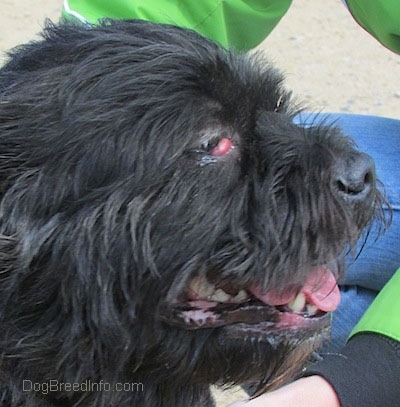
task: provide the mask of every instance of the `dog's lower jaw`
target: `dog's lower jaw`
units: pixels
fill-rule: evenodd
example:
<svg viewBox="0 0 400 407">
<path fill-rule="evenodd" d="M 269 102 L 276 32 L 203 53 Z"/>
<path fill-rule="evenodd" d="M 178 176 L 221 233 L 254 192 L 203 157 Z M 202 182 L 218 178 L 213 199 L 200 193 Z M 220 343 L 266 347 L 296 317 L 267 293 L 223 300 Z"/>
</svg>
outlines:
<svg viewBox="0 0 400 407">
<path fill-rule="evenodd" d="M 155 358 L 153 364 L 142 368 L 142 372 L 147 370 L 152 378 L 159 378 L 172 397 L 181 391 L 184 384 L 181 377 L 185 377 L 185 383 L 193 388 L 194 395 L 198 385 L 207 388 L 210 383 L 226 387 L 236 385 L 255 384 L 257 394 L 272 390 L 293 379 L 297 376 L 314 351 L 318 349 L 329 334 L 329 318 L 327 318 L 325 328 L 312 331 L 294 329 L 267 335 L 263 338 L 252 335 L 250 331 L 253 327 L 243 324 L 239 324 L 196 331 L 184 331 L 177 327 L 166 328 L 164 340 L 160 341 L 158 347 L 149 350 L 149 355 L 164 355 L 163 363 Z M 184 345 L 190 343 L 190 348 Z M 162 392 L 165 400 L 166 393 Z"/>
</svg>

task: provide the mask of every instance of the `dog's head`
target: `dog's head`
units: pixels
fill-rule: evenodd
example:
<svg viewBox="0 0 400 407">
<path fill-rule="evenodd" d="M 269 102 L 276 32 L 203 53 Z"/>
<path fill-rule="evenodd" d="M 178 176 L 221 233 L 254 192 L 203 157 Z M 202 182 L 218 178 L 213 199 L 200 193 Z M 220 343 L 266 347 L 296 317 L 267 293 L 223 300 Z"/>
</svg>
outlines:
<svg viewBox="0 0 400 407">
<path fill-rule="evenodd" d="M 99 375 L 125 375 L 162 382 L 196 383 L 261 381 L 262 386 L 273 387 L 292 374 L 320 342 L 329 324 L 329 312 L 336 307 L 339 296 L 335 280 L 340 274 L 344 255 L 354 244 L 382 206 L 371 158 L 357 151 L 352 142 L 335 127 L 293 125 L 294 109 L 279 73 L 258 57 L 227 52 L 191 31 L 141 22 L 106 22 L 98 27 L 49 26 L 43 40 L 17 49 L 0 72 L 0 180 L 1 204 L 0 312 L 4 334 L 1 340 L 3 358 L 11 357 L 14 369 L 81 381 Z"/>
</svg>

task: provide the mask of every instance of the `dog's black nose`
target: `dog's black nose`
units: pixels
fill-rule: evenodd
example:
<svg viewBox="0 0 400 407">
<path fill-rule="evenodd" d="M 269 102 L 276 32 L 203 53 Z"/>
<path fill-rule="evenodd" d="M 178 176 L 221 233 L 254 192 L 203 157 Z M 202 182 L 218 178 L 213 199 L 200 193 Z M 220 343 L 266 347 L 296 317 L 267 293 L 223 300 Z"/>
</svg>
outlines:
<svg viewBox="0 0 400 407">
<path fill-rule="evenodd" d="M 375 165 L 373 160 L 368 154 L 356 152 L 348 156 L 340 158 L 337 163 L 337 169 L 335 182 L 340 193 L 344 195 L 347 199 L 356 200 L 362 199 L 374 188 L 376 180 L 375 171 Z"/>
</svg>

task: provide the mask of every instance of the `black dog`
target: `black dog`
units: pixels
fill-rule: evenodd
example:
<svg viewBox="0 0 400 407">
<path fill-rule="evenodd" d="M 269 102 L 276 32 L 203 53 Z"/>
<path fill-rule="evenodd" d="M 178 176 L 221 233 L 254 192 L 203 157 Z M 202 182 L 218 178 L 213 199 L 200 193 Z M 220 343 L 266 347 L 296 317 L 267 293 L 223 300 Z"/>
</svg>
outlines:
<svg viewBox="0 0 400 407">
<path fill-rule="evenodd" d="M 43 40 L 15 49 L 0 73 L 0 298 L 1 406 L 168 406 L 175 407 L 212 406 L 209 383 L 233 384 L 257 381 L 261 392 L 290 379 L 319 344 L 329 325 L 329 313 L 339 301 L 334 277 L 340 276 L 343 256 L 379 212 L 383 200 L 377 189 L 372 161 L 333 126 L 304 127 L 292 124 L 294 110 L 279 73 L 255 56 L 236 55 L 188 30 L 142 22 L 108 22 L 98 27 L 48 26 Z"/>
</svg>

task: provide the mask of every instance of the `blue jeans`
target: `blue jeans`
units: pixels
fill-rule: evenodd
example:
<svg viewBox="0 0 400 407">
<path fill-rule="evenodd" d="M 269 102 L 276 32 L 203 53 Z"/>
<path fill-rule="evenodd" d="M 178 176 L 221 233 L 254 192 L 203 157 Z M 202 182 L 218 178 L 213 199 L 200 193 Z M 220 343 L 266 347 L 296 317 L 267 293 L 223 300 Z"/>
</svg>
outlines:
<svg viewBox="0 0 400 407">
<path fill-rule="evenodd" d="M 308 124 L 312 125 L 322 120 L 327 123 L 333 123 L 340 127 L 344 133 L 354 139 L 360 150 L 369 154 L 375 160 L 377 176 L 384 185 L 387 199 L 393 210 L 392 224 L 379 239 L 375 240 L 376 234 L 369 239 L 360 254 L 355 261 L 349 260 L 345 277 L 340 283 L 342 298 L 340 305 L 333 315 L 332 328 L 332 340 L 324 347 L 323 352 L 336 352 L 343 347 L 350 332 L 372 302 L 380 290 L 400 266 L 400 120 L 372 116 L 345 114 L 301 114 L 296 119 L 296 123 Z"/>
</svg>

